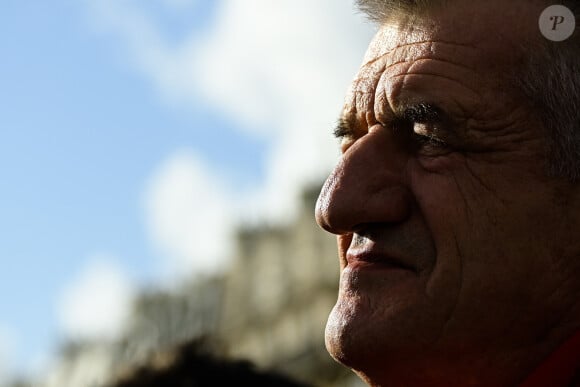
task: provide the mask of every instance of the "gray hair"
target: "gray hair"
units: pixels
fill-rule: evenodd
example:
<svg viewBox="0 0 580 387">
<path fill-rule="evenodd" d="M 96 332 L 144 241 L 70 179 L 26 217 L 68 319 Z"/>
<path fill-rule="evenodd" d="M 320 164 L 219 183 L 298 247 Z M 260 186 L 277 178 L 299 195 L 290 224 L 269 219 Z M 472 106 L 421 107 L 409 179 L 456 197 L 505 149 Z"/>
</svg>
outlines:
<svg viewBox="0 0 580 387">
<path fill-rule="evenodd" d="M 445 0 L 356 0 L 357 8 L 363 13 L 372 21 L 376 23 L 381 23 L 396 17 L 401 14 L 410 15 L 419 15 L 426 11 L 433 9 L 434 7 L 442 4 Z"/>
<path fill-rule="evenodd" d="M 526 61 L 512 76 L 515 85 L 521 92 L 531 106 L 538 114 L 547 133 L 547 149 L 548 153 L 547 168 L 549 174 L 556 177 L 565 177 L 575 182 L 580 181 L 580 29 L 578 25 L 573 37 L 564 42 L 554 42 L 534 37 L 522 47 Z M 381 23 L 401 15 L 418 15 L 443 4 L 444 0 L 357 0 L 358 8 L 374 22 Z M 561 2 L 572 10 L 580 23 L 580 0 L 571 0 Z"/>
<path fill-rule="evenodd" d="M 548 145 L 548 166 L 550 175 L 566 177 L 573 181 L 580 181 L 580 47 L 577 37 L 564 43 L 547 41 L 540 43 L 539 50 L 532 50 L 531 46 L 528 50 L 527 61 L 516 78 L 516 84 L 538 112 L 543 125 L 547 132 Z"/>
</svg>

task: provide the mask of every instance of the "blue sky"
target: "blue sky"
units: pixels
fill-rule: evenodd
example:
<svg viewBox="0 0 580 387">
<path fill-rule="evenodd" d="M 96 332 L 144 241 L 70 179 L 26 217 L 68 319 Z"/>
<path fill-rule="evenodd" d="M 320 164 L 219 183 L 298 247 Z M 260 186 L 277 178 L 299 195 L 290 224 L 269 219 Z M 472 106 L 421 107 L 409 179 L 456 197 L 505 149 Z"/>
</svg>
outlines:
<svg viewBox="0 0 580 387">
<path fill-rule="evenodd" d="M 293 186 L 321 175 L 335 159 L 329 134 L 348 82 L 359 62 L 372 29 L 353 14 L 350 2 L 325 1 L 314 7 L 304 1 L 282 2 L 274 9 L 262 0 L 241 1 L 177 0 L 140 1 L 80 0 L 5 0 L 0 15 L 0 173 L 0 256 L 4 265 L 0 276 L 0 350 L 16 369 L 31 369 L 47 357 L 60 339 L 68 334 L 61 318 L 63 292 L 79 284 L 96 257 L 105 257 L 133 287 L 155 284 L 173 256 L 184 256 L 170 265 L 194 270 L 213 270 L 195 254 L 211 257 L 230 253 L 209 247 L 200 249 L 194 238 L 208 223 L 209 235 L 224 235 L 211 230 L 226 228 L 240 219 L 226 211 L 252 213 L 255 206 L 263 207 L 264 215 L 292 213 L 291 198 L 279 193 L 280 181 Z M 296 26 L 270 22 L 276 13 L 287 14 L 292 9 L 299 15 L 310 12 L 326 19 L 300 20 L 301 30 L 295 35 Z M 305 39 L 321 24 L 327 33 L 308 46 Z M 237 19 L 241 3 L 257 21 Z M 275 52 L 281 41 L 286 49 Z M 219 238 L 209 244 L 220 245 Z"/>
<path fill-rule="evenodd" d="M 171 107 L 161 103 L 152 86 L 132 71 L 118 43 L 110 36 L 100 36 L 87 28 L 82 8 L 71 1 L 17 0 L 4 5 L 0 17 L 2 32 L 0 39 L 4 59 L 0 63 L 0 134 L 0 176 L 3 181 L 0 206 L 1 255 L 5 263 L 0 285 L 1 321 L 20 333 L 16 339 L 24 357 L 30 356 L 29 348 L 46 346 L 56 333 L 53 308 L 64 281 L 74 276 L 83 264 L 82 259 L 94 251 L 113 251 L 123 256 L 124 263 L 136 280 L 154 277 L 151 254 L 140 217 L 139 198 L 145 180 L 156 164 L 176 148 L 189 147 L 204 148 L 208 161 L 250 179 L 258 179 L 260 172 L 260 156 L 266 144 L 241 135 L 209 108 L 200 104 L 189 109 Z M 216 139 L 224 135 L 232 139 L 215 147 Z M 176 39 L 179 31 L 170 31 Z"/>
</svg>

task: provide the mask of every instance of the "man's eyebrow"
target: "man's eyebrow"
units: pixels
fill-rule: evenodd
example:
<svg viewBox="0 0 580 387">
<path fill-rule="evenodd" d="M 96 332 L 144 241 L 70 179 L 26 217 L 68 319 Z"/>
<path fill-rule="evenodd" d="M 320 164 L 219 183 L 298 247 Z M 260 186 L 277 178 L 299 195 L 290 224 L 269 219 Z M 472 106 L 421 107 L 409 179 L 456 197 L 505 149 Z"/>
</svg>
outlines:
<svg viewBox="0 0 580 387">
<path fill-rule="evenodd" d="M 440 108 L 433 104 L 424 102 L 410 104 L 408 103 L 402 104 L 395 114 L 399 118 L 403 119 L 408 122 L 417 122 L 421 123 L 434 122 L 438 122 L 446 120 L 446 115 Z"/>
<path fill-rule="evenodd" d="M 337 138 L 352 137 L 354 136 L 355 130 L 350 120 L 345 117 L 340 117 L 337 121 L 335 128 L 333 131 L 333 135 Z"/>
<path fill-rule="evenodd" d="M 404 102 L 399 105 L 395 111 L 390 113 L 393 116 L 387 121 L 394 122 L 405 122 L 428 123 L 450 123 L 449 117 L 444 111 L 434 104 L 425 102 L 409 103 L 411 102 Z M 348 116 L 340 116 L 333 131 L 334 136 L 339 139 L 351 137 L 355 137 L 357 130 L 352 118 Z"/>
</svg>

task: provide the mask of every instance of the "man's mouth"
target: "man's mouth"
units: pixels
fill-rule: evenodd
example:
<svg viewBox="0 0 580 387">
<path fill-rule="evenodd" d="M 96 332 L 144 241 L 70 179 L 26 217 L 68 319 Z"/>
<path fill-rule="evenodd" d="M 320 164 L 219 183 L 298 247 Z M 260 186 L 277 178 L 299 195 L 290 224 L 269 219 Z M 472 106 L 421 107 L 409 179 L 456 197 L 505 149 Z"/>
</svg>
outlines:
<svg viewBox="0 0 580 387">
<path fill-rule="evenodd" d="M 391 254 L 369 250 L 362 251 L 357 249 L 358 250 L 348 250 L 346 256 L 347 266 L 355 269 L 368 267 L 368 268 L 388 270 L 405 270 L 417 273 L 417 269 L 413 266 L 403 259 Z"/>
</svg>

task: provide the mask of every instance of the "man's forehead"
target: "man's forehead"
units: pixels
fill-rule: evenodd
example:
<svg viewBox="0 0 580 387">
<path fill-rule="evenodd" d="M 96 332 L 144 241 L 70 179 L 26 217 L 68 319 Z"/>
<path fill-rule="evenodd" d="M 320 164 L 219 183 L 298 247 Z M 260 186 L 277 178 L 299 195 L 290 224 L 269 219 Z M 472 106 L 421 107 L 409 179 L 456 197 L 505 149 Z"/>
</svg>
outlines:
<svg viewBox="0 0 580 387">
<path fill-rule="evenodd" d="M 385 24 L 370 45 L 364 64 L 356 77 L 346 98 L 343 116 L 349 116 L 351 122 L 355 116 L 376 110 L 378 104 L 383 109 L 388 107 L 394 111 L 398 111 L 414 100 L 440 100 L 444 95 L 446 99 L 452 99 L 457 94 L 470 101 L 474 101 L 479 97 L 478 93 L 482 88 L 480 84 L 492 74 L 492 66 L 481 66 L 485 56 L 480 48 L 448 39 L 441 39 L 438 35 L 418 24 L 408 25 L 403 28 L 395 24 Z M 423 84 L 424 76 L 429 76 L 430 84 Z M 436 82 L 443 77 L 447 81 L 441 85 Z M 410 79 L 410 74 L 418 75 L 420 78 Z"/>
<path fill-rule="evenodd" d="M 473 43 L 465 43 L 458 40 L 448 39 L 435 32 L 426 30 L 418 26 L 401 27 L 397 25 L 385 25 L 375 36 L 366 53 L 363 65 L 363 74 L 365 68 L 377 67 L 376 62 L 383 62 L 380 66 L 387 67 L 397 63 L 406 62 L 423 59 L 436 59 L 460 62 L 464 66 L 474 68 L 476 64 L 481 62 L 483 54 L 482 49 Z"/>
<path fill-rule="evenodd" d="M 365 54 L 363 62 L 363 66 L 368 64 L 385 55 L 392 53 L 397 47 L 415 42 L 425 42 L 432 38 L 430 32 L 425 30 L 424 26 L 418 25 L 410 24 L 407 17 L 397 22 L 391 22 L 383 24 L 373 38 Z"/>
<path fill-rule="evenodd" d="M 525 44 L 524 39 L 529 39 L 531 25 L 537 28 L 537 14 L 542 10 L 531 7 L 507 6 L 502 21 L 495 18 L 493 10 L 496 0 L 487 3 L 491 8 L 484 5 L 464 5 L 459 9 L 438 9 L 419 17 L 403 16 L 382 25 L 370 45 L 362 67 L 346 97 L 346 103 L 342 114 L 347 120 L 364 122 L 366 114 L 374 111 L 376 116 L 381 109 L 389 108 L 393 111 L 399 111 L 406 104 L 414 102 L 443 103 L 467 115 L 483 103 L 494 103 L 490 95 L 513 93 L 511 78 L 517 70 Z M 508 25 L 507 21 L 512 21 L 513 25 Z M 498 12 L 504 8 L 495 8 Z"/>
<path fill-rule="evenodd" d="M 540 38 L 537 21 L 543 7 L 535 1 L 515 0 L 508 1 L 502 0 L 491 0 L 485 2 L 453 1 L 443 8 L 435 8 L 431 11 L 418 15 L 407 15 L 401 14 L 382 24 L 369 46 L 363 63 L 366 64 L 392 52 L 395 48 L 420 42 L 436 41 L 454 44 L 458 47 L 472 47 L 481 50 L 480 56 L 486 57 L 493 56 L 495 61 L 509 58 L 535 38 Z"/>
</svg>

